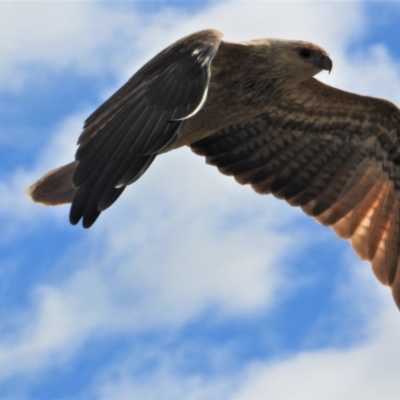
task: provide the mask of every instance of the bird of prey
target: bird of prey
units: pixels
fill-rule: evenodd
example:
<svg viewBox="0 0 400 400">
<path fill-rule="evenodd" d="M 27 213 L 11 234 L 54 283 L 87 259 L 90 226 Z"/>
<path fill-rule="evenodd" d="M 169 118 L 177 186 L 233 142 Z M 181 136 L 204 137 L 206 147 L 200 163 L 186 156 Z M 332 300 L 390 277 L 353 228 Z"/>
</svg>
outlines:
<svg viewBox="0 0 400 400">
<path fill-rule="evenodd" d="M 321 47 L 308 42 L 273 39 L 261 39 L 236 43 L 222 40 L 222 33 L 216 30 L 204 30 L 185 37 L 162 51 L 140 69 L 113 95 L 88 117 L 79 138 L 75 161 L 49 172 L 27 190 L 33 201 L 47 205 L 71 203 L 70 222 L 75 225 L 82 219 L 84 228 L 90 227 L 101 213 L 115 202 L 127 186 L 142 176 L 157 155 L 188 144 L 196 154 L 205 156 L 207 163 L 216 166 L 223 174 L 233 176 L 240 184 L 249 184 L 257 193 L 274 195 L 301 209 L 324 225 L 331 226 L 339 237 L 350 240 L 355 251 L 361 259 L 370 261 L 374 272 L 379 281 L 391 287 L 396 304 L 400 309 L 400 110 L 388 101 L 346 92 L 321 83 L 313 77 L 323 70 L 332 71 L 332 61 Z"/>
</svg>

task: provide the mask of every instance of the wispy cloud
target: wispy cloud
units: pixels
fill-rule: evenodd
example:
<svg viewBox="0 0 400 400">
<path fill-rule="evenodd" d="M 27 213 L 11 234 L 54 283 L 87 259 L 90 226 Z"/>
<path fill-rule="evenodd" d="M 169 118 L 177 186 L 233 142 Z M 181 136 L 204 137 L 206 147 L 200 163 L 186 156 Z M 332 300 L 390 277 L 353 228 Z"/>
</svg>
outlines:
<svg viewBox="0 0 400 400">
<path fill-rule="evenodd" d="M 126 61 L 128 46 L 140 31 L 142 21 L 137 17 L 132 6 L 132 12 L 126 12 L 123 3 L 110 7 L 106 4 L 102 4 L 91 2 L 36 2 L 8 3 L 1 3 L 0 25 L 2 33 L 0 41 L 2 49 L 0 60 L 3 69 L 0 78 L 2 90 L 21 90 L 26 81 L 41 78 L 43 86 L 47 83 L 43 74 L 37 74 L 41 70 L 53 71 L 62 69 L 87 76 L 99 76 L 115 68 L 117 62 Z"/>
<path fill-rule="evenodd" d="M 400 353 L 400 347 L 398 339 L 400 324 L 397 311 L 389 304 L 383 312 L 375 317 L 369 327 L 371 331 L 369 339 L 350 349 L 329 349 L 313 352 L 305 352 L 288 359 L 276 362 L 254 364 L 247 372 L 247 378 L 243 380 L 242 388 L 235 394 L 234 399 L 252 398 L 303 399 L 315 398 L 334 399 L 354 398 L 377 399 L 395 399 L 398 395 L 398 384 L 397 377 L 399 373 L 398 360 Z"/>
</svg>

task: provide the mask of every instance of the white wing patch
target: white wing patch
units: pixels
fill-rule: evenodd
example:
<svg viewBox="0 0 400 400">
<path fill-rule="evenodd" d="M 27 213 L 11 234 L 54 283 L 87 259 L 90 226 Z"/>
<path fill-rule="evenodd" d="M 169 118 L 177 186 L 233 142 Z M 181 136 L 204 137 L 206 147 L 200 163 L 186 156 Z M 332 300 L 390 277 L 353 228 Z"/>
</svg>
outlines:
<svg viewBox="0 0 400 400">
<path fill-rule="evenodd" d="M 208 93 L 208 87 L 207 87 L 203 94 L 203 96 L 198 106 L 188 115 L 179 119 L 174 119 L 174 121 L 184 120 L 189 118 L 196 114 L 203 106 L 206 100 Z"/>
</svg>

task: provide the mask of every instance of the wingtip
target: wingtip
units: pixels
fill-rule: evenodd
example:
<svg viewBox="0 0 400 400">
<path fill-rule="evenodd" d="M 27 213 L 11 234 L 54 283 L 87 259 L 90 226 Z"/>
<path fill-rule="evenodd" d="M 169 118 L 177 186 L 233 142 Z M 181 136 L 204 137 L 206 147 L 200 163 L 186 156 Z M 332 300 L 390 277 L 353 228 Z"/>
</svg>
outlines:
<svg viewBox="0 0 400 400">
<path fill-rule="evenodd" d="M 70 210 L 69 219 L 71 225 L 77 225 L 82 219 L 82 224 L 83 228 L 87 229 L 91 227 L 96 221 L 101 213 L 102 212 L 95 209 L 91 209 L 87 210 L 84 204 L 78 203 L 75 204 L 73 203 Z"/>
<path fill-rule="evenodd" d="M 87 229 L 91 227 L 96 221 L 101 213 L 101 212 L 96 209 L 95 210 L 91 210 L 91 212 L 88 212 L 83 215 L 82 224 L 83 228 Z"/>
</svg>

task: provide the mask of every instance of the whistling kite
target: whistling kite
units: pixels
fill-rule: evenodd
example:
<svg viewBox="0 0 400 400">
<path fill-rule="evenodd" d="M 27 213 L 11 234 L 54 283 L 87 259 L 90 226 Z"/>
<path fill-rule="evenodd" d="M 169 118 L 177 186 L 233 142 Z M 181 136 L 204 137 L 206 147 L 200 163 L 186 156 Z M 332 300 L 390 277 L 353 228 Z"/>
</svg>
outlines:
<svg viewBox="0 0 400 400">
<path fill-rule="evenodd" d="M 399 236 L 400 156 L 399 147 L 400 113 L 398 108 L 388 101 L 358 95 L 335 89 L 312 78 L 322 70 L 332 70 L 332 61 L 322 48 L 308 42 L 266 39 L 237 43 L 221 41 L 222 34 L 215 30 L 205 30 L 188 36 L 171 45 L 152 59 L 86 120 L 74 162 L 49 172 L 28 190 L 34 201 L 48 205 L 71 203 L 70 222 L 76 225 L 82 217 L 84 227 L 90 227 L 102 211 L 112 205 L 128 185 L 137 180 L 147 169 L 158 154 L 189 144 L 195 153 L 206 157 L 207 163 L 217 166 L 221 173 L 233 176 L 240 184 L 250 184 L 257 193 L 270 193 L 298 207 L 324 225 L 330 225 L 339 237 L 349 239 L 358 255 L 363 259 L 371 261 L 376 276 L 383 283 L 391 286 L 396 303 L 400 308 Z"/>
</svg>

